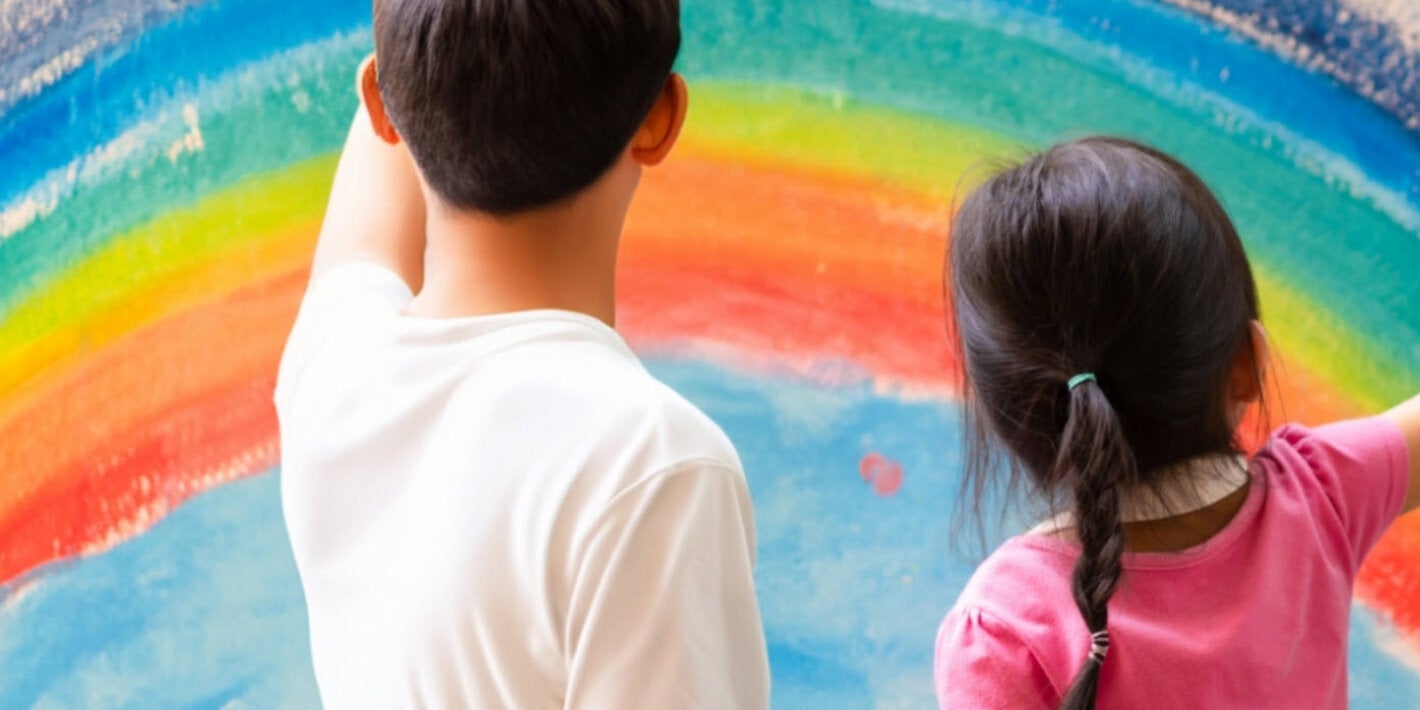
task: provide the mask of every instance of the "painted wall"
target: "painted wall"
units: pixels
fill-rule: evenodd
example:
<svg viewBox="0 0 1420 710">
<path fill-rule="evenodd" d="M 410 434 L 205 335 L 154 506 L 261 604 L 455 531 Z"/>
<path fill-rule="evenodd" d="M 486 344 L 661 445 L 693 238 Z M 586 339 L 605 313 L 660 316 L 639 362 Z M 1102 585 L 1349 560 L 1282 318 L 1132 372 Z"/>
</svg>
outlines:
<svg viewBox="0 0 1420 710">
<path fill-rule="evenodd" d="M 1239 224 L 1262 284 L 1265 313 L 1284 367 L 1280 414 L 1310 423 L 1375 411 L 1420 388 L 1420 13 L 1404 0 L 874 0 L 685 0 L 683 70 L 693 82 L 692 123 L 671 165 L 650 174 L 632 213 L 622 267 L 622 329 L 655 372 L 706 409 L 741 446 L 758 512 L 761 591 L 779 708 L 929 707 L 933 631 L 973 567 L 951 549 L 959 450 L 952 360 L 944 344 L 940 270 L 955 185 L 981 160 L 1095 130 L 1141 137 L 1183 157 L 1216 187 Z M 340 138 L 353 106 L 351 69 L 370 46 L 366 0 L 4 0 L 0 15 L 0 707 L 308 707 L 315 704 L 300 593 L 278 512 L 279 453 L 269 396 L 280 349 L 298 299 Z M 1370 560 L 1359 586 L 1351 648 L 1353 701 L 1360 707 L 1412 708 L 1420 697 L 1420 517 L 1399 522 Z"/>
</svg>

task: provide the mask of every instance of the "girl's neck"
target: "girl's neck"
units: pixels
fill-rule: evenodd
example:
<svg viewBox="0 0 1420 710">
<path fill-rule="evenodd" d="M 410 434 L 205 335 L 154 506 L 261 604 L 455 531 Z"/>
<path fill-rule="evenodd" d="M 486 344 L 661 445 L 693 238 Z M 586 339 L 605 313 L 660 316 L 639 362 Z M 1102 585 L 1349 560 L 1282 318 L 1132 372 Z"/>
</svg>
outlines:
<svg viewBox="0 0 1420 710">
<path fill-rule="evenodd" d="M 1242 485 L 1233 492 L 1206 507 L 1165 518 L 1125 523 L 1125 549 L 1130 552 L 1179 552 L 1203 544 L 1227 527 L 1246 502 L 1251 486 Z"/>
<path fill-rule="evenodd" d="M 1224 529 L 1246 502 L 1250 487 L 1245 458 L 1239 456 L 1228 455 L 1196 458 L 1152 475 L 1156 483 L 1141 489 L 1121 492 L 1126 550 L 1132 552 L 1177 552 L 1202 544 Z M 1037 526 L 1030 532 L 1074 540 L 1073 515 L 1062 512 Z"/>
</svg>

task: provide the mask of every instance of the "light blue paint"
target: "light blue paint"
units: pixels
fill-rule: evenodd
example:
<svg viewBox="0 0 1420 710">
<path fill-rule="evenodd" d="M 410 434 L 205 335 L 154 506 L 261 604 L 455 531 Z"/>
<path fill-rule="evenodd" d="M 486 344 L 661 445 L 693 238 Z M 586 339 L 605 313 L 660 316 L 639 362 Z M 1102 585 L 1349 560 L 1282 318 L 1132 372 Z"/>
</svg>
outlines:
<svg viewBox="0 0 1420 710">
<path fill-rule="evenodd" d="M 51 566 L 27 582 L 0 590 L 0 709 L 51 708 L 94 709 L 230 708 L 293 709 L 318 707 L 309 655 L 304 604 L 279 507 L 277 475 L 268 474 L 222 487 L 191 500 L 147 533 L 101 555 Z"/>
<path fill-rule="evenodd" d="M 1420 675 L 1415 668 L 1404 665 L 1392 654 L 1406 643 L 1400 639 L 1394 627 L 1384 621 L 1374 612 L 1358 604 L 1353 606 L 1348 650 L 1350 674 L 1349 683 L 1349 703 L 1352 708 L 1389 708 L 1413 710 L 1420 706 Z"/>
</svg>

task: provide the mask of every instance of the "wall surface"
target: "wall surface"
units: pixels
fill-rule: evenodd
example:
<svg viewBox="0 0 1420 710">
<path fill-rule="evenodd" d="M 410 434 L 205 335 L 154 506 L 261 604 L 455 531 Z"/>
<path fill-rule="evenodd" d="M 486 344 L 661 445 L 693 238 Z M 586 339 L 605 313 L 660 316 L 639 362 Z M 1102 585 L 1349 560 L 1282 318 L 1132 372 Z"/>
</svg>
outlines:
<svg viewBox="0 0 1420 710">
<path fill-rule="evenodd" d="M 1420 15 L 1407 0 L 685 0 L 682 69 L 693 83 L 692 121 L 672 163 L 649 174 L 630 219 L 620 286 L 622 330 L 656 373 L 710 412 L 740 446 L 758 511 L 760 589 L 779 708 L 930 707 L 934 628 L 973 569 L 952 547 L 959 460 L 954 364 L 945 344 L 940 272 L 955 187 L 983 160 L 1093 131 L 1148 139 L 1194 166 L 1220 193 L 1239 225 L 1260 279 L 1266 316 L 1284 371 L 1273 417 L 1314 422 L 1378 411 L 1420 388 Z M 316 704 L 301 597 L 279 512 L 277 432 L 269 399 L 279 352 L 295 311 L 343 129 L 354 106 L 351 70 L 370 45 L 366 0 L 0 0 L 0 708 L 309 707 Z M 1370 559 L 1358 587 L 1351 644 L 1353 703 L 1366 708 L 1413 708 L 1420 700 L 1420 517 L 1400 521 Z"/>
</svg>

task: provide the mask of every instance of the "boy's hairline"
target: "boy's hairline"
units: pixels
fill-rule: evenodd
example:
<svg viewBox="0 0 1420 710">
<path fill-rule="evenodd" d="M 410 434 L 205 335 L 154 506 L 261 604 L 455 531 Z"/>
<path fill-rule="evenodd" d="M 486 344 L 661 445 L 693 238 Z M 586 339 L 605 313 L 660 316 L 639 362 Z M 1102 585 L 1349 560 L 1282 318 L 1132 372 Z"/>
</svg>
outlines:
<svg viewBox="0 0 1420 710">
<path fill-rule="evenodd" d="M 416 155 L 402 135 L 398 139 L 404 143 L 421 185 L 427 195 L 433 197 L 432 201 L 426 200 L 431 208 L 446 211 L 452 215 L 482 217 L 500 221 L 510 220 L 527 214 L 551 212 L 567 206 L 590 191 L 608 175 L 627 154 L 637 134 L 634 130 L 623 147 L 609 163 L 586 185 L 550 202 L 518 210 L 508 211 L 495 211 L 461 206 L 451 201 L 425 178 L 425 171 Z M 642 117 L 638 127 L 643 124 L 654 108 L 654 104 Z M 666 81 L 670 82 L 677 73 L 673 69 L 667 76 Z M 385 120 L 391 120 L 387 115 Z"/>
</svg>

